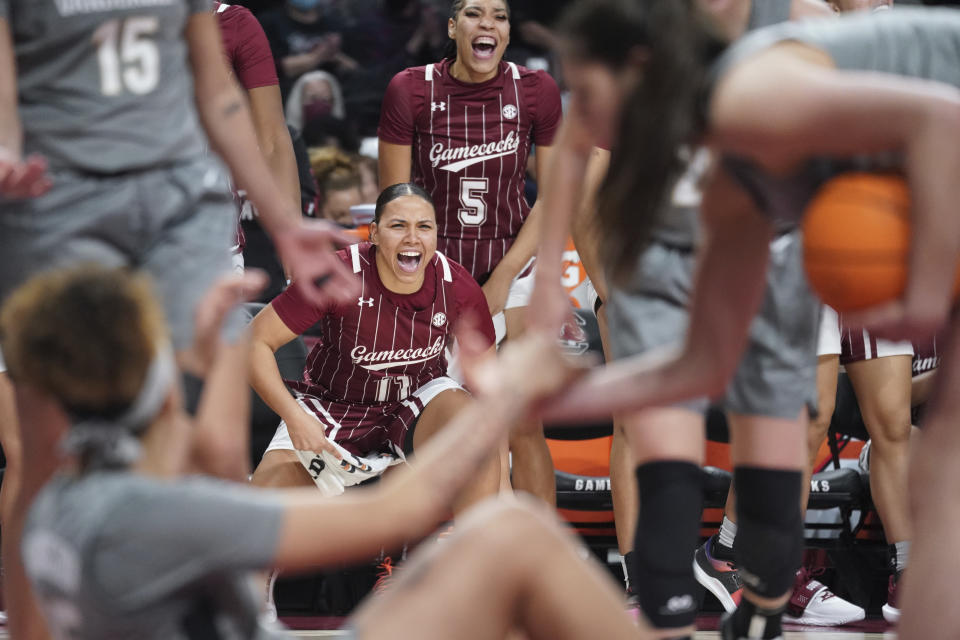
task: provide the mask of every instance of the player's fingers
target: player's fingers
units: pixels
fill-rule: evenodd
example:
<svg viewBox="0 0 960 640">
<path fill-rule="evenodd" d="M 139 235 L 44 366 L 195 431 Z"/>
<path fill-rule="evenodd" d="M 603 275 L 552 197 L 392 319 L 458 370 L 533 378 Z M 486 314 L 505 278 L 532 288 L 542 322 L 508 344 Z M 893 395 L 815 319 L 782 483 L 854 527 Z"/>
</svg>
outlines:
<svg viewBox="0 0 960 640">
<path fill-rule="evenodd" d="M 250 269 L 241 274 L 231 273 L 218 279 L 210 289 L 198 305 L 195 316 L 198 337 L 206 336 L 220 327 L 231 310 L 243 301 L 251 299 L 267 284 L 268 279 L 262 271 L 254 269 Z"/>
<path fill-rule="evenodd" d="M 233 305 L 254 299 L 266 286 L 269 282 L 269 278 L 264 271 L 258 269 L 246 268 L 242 274 L 234 274 L 233 278 L 225 281 L 223 284 L 224 290 L 222 292 L 226 303 Z"/>
<path fill-rule="evenodd" d="M 0 192 L 10 197 L 22 198 L 27 197 L 34 197 L 40 195 L 49 189 L 52 184 L 46 174 L 47 170 L 47 161 L 41 157 L 34 155 L 23 162 L 15 163 L 0 163 Z"/>
<path fill-rule="evenodd" d="M 38 197 L 44 194 L 52 188 L 53 184 L 49 178 L 44 177 L 31 185 L 28 195 L 30 197 Z"/>
<path fill-rule="evenodd" d="M 19 197 L 15 192 L 17 169 L 17 165 L 6 163 L 0 163 L 0 194 L 10 197 Z"/>
<path fill-rule="evenodd" d="M 36 159 L 31 160 L 21 165 L 19 179 L 21 187 L 27 190 L 31 189 L 33 185 L 43 179 L 46 172 L 46 164 Z"/>
<path fill-rule="evenodd" d="M 481 320 L 474 313 L 466 313 L 458 322 L 454 332 L 460 351 L 460 357 L 467 362 L 474 362 L 478 358 L 486 354 L 489 350 L 489 346 L 481 331 Z"/>
<path fill-rule="evenodd" d="M 344 230 L 328 221 L 322 220 L 304 220 L 302 224 L 309 237 L 315 238 L 318 243 L 328 243 L 335 246 L 343 247 L 348 246 L 357 242 L 356 237 L 348 233 Z"/>
<path fill-rule="evenodd" d="M 332 455 L 338 460 L 342 461 L 343 457 L 341 453 L 338 448 L 333 445 L 329 440 L 324 439 L 322 446 L 323 449 Z"/>
<path fill-rule="evenodd" d="M 358 296 L 360 292 L 360 282 L 341 260 L 335 256 L 331 255 L 331 260 L 327 263 L 328 269 L 321 282 L 314 281 L 314 295 L 322 301 L 329 299 L 341 303 L 348 303 L 354 297 Z"/>
</svg>

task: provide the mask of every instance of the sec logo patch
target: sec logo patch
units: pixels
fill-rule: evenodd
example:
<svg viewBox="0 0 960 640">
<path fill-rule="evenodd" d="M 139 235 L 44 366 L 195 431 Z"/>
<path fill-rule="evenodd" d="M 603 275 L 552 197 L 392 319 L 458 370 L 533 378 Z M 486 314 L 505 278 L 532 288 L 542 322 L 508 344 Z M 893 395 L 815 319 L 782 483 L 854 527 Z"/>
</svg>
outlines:
<svg viewBox="0 0 960 640">
<path fill-rule="evenodd" d="M 504 118 L 509 119 L 513 119 L 517 117 L 518 113 L 517 109 L 513 104 L 508 104 L 503 107 L 502 112 Z"/>
<path fill-rule="evenodd" d="M 445 325 L 447 321 L 445 313 L 439 312 L 433 316 L 432 321 L 433 326 L 439 328 Z"/>
</svg>

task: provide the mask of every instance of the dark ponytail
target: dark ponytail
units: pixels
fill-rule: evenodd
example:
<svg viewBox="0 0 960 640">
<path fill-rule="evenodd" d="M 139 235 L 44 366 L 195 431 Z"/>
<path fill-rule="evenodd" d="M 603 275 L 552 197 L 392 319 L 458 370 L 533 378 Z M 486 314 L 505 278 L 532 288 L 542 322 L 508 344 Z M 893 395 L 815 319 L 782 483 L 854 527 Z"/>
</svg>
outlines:
<svg viewBox="0 0 960 640">
<path fill-rule="evenodd" d="M 709 64 L 723 50 L 723 43 L 708 31 L 690 0 L 586 0 L 573 6 L 564 16 L 560 30 L 568 42 L 572 57 L 603 63 L 619 71 L 641 50 L 644 56 L 641 78 L 623 104 L 618 134 L 611 150 L 610 167 L 598 197 L 598 215 L 604 230 L 603 247 L 612 279 L 621 282 L 628 276 L 639 252 L 647 242 L 651 231 L 663 215 L 665 202 L 682 167 L 679 152 L 682 146 L 693 141 L 701 131 L 700 98 Z"/>
</svg>

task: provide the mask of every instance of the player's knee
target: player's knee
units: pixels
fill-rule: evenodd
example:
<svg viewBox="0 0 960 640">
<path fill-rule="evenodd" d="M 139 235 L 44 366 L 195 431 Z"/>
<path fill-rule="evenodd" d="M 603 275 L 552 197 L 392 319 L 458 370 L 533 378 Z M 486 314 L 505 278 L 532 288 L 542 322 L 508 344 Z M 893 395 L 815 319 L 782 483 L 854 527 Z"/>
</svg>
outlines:
<svg viewBox="0 0 960 640">
<path fill-rule="evenodd" d="M 702 477 L 700 467 L 690 462 L 668 460 L 642 464 L 637 469 L 638 494 L 642 507 L 638 522 L 634 551 L 638 580 L 634 586 L 643 612 L 655 628 L 680 628 L 693 624 L 697 609 L 696 584 L 691 569 L 691 557 L 698 541 L 702 504 Z"/>
<path fill-rule="evenodd" d="M 912 426 L 909 405 L 895 409 L 891 408 L 879 414 L 875 419 L 870 421 L 867 425 L 872 441 L 873 450 L 883 456 L 888 448 L 896 449 L 906 447 L 909 443 Z"/>
<path fill-rule="evenodd" d="M 817 407 L 817 415 L 808 421 L 808 442 L 812 445 L 815 443 L 818 448 L 826 436 L 830 426 L 835 409 L 835 402 L 831 400 L 830 402 L 820 402 Z"/>
<path fill-rule="evenodd" d="M 742 578 L 751 591 L 762 597 L 777 598 L 789 591 L 801 559 L 803 543 L 803 532 L 799 502 L 803 475 L 798 471 L 767 469 L 752 467 L 736 467 L 734 479 L 737 493 L 738 530 L 735 545 L 736 559 Z"/>
<path fill-rule="evenodd" d="M 266 452 L 261 461 L 255 469 L 251 478 L 251 484 L 265 488 L 278 488 L 298 486 L 308 484 L 310 479 L 295 452 L 291 450 L 272 450 Z"/>
<path fill-rule="evenodd" d="M 549 541 L 552 537 L 552 530 L 556 528 L 556 519 L 540 501 L 520 496 L 511 499 L 493 498 L 488 499 L 471 508 L 464 516 L 458 519 L 455 529 L 459 535 L 477 539 L 470 544 L 476 544 L 492 553 L 511 552 L 526 544 L 539 545 Z"/>
</svg>

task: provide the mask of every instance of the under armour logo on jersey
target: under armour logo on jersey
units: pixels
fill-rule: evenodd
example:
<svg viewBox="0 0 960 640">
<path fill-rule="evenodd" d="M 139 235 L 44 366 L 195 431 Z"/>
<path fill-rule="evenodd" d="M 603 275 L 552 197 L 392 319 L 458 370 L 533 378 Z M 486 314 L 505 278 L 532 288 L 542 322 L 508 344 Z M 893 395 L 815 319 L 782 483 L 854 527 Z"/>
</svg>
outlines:
<svg viewBox="0 0 960 640">
<path fill-rule="evenodd" d="M 434 102 L 431 103 L 431 111 L 446 111 L 446 104 L 444 101 L 438 102 L 440 103 Z"/>
<path fill-rule="evenodd" d="M 439 328 L 445 325 L 447 321 L 446 315 L 442 312 L 438 312 L 433 316 L 432 321 L 433 326 Z"/>
<path fill-rule="evenodd" d="M 503 117 L 507 119 L 513 119 L 517 117 L 518 113 L 517 107 L 511 104 L 508 104 L 503 107 L 502 112 Z"/>
<path fill-rule="evenodd" d="M 362 307 L 362 306 L 366 305 L 367 306 L 372 307 L 373 305 L 374 298 L 368 298 L 358 297 L 358 306 Z"/>
</svg>

